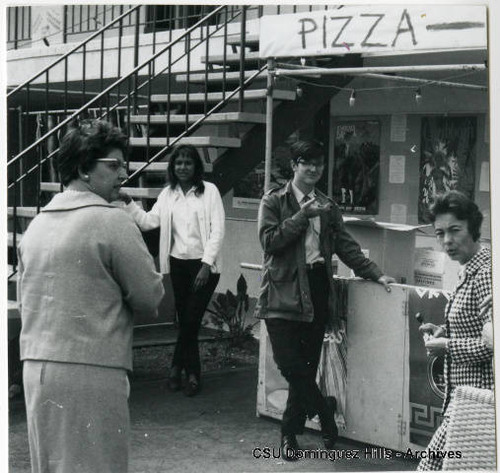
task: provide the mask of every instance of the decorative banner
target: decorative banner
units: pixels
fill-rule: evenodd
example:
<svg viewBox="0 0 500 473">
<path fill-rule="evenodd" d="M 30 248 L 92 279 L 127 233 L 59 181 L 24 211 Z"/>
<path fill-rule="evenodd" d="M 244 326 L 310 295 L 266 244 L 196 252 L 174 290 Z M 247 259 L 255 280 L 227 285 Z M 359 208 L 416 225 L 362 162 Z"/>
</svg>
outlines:
<svg viewBox="0 0 500 473">
<path fill-rule="evenodd" d="M 440 325 L 444 323 L 444 310 L 450 294 L 442 290 L 414 287 L 409 291 L 408 300 L 408 310 L 410 338 L 410 383 L 409 390 L 410 412 L 410 442 L 423 446 L 427 446 L 434 432 L 441 422 L 441 411 L 444 395 L 443 357 L 427 357 L 422 335 L 419 331 L 419 322 L 416 317 L 417 313 L 421 316 L 423 321 Z"/>
<path fill-rule="evenodd" d="M 429 208 L 434 201 L 436 195 L 453 189 L 461 191 L 472 199 L 474 195 L 475 169 L 475 149 L 477 130 L 477 122 L 476 117 L 427 117 L 422 119 L 421 134 L 421 150 L 420 187 L 418 209 L 419 223 L 429 223 Z"/>
<path fill-rule="evenodd" d="M 322 10 L 283 15 L 264 16 L 260 21 L 260 38 L 259 51 L 262 58 L 275 57 L 335 55 L 339 54 L 431 50 L 440 49 L 487 48 L 487 27 L 486 10 L 485 6 L 447 5 L 433 5 L 411 6 L 389 5 L 374 6 L 366 5 L 342 6 L 336 9 Z"/>
<path fill-rule="evenodd" d="M 333 175 L 333 197 L 342 211 L 354 214 L 369 214 L 374 215 L 378 213 L 378 195 L 380 152 L 380 126 L 379 122 L 372 120 L 368 121 L 354 121 L 338 123 L 335 128 L 334 166 Z"/>
</svg>

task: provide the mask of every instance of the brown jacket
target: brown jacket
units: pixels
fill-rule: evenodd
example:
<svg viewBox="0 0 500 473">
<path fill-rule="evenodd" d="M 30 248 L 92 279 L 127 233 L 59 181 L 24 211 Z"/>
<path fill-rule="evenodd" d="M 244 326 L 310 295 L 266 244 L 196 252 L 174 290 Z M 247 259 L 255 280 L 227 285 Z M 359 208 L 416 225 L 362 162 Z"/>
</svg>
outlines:
<svg viewBox="0 0 500 473">
<path fill-rule="evenodd" d="M 260 293 L 255 315 L 260 318 L 279 318 L 298 321 L 313 321 L 313 311 L 305 261 L 305 235 L 310 221 L 301 209 L 292 191 L 291 182 L 265 193 L 260 205 L 258 219 L 258 228 L 259 238 L 264 251 L 264 268 Z M 330 281 L 329 305 L 332 315 L 335 307 L 333 284 L 332 255 L 336 253 L 345 264 L 354 270 L 356 275 L 376 281 L 382 274 L 377 265 L 364 256 L 359 245 L 346 230 L 340 210 L 334 202 L 316 189 L 317 200 L 321 203 L 331 202 L 333 207 L 330 213 L 321 216 L 320 251 L 324 259 L 328 276 Z"/>
</svg>

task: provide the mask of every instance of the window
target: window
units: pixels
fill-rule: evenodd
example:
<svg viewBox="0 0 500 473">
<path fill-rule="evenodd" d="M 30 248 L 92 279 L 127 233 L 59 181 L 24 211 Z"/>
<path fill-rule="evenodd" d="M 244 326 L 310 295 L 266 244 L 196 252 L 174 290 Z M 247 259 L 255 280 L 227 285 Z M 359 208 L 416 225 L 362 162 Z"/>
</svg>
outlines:
<svg viewBox="0 0 500 473">
<path fill-rule="evenodd" d="M 8 49 L 16 49 L 20 46 L 22 42 L 29 42 L 31 39 L 31 7 L 28 6 L 24 7 L 7 7 L 7 35 Z"/>
</svg>

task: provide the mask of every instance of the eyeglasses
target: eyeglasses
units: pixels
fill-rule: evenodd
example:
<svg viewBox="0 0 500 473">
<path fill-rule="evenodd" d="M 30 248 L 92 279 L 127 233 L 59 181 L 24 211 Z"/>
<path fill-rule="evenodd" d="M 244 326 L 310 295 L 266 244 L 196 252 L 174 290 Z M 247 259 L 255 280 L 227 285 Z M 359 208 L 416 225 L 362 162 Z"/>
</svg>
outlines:
<svg viewBox="0 0 500 473">
<path fill-rule="evenodd" d="M 301 164 L 303 166 L 307 168 L 312 169 L 313 167 L 319 169 L 319 168 L 323 168 L 325 165 L 325 163 L 321 161 L 307 161 L 302 159 L 298 159 L 297 162 L 297 164 Z"/>
<path fill-rule="evenodd" d="M 120 161 L 116 159 L 110 158 L 99 158 L 101 159 L 96 159 L 96 162 L 103 162 L 108 163 L 108 165 L 112 170 L 117 171 L 121 168 L 125 170 L 126 171 L 127 170 L 127 166 L 125 162 Z"/>
</svg>

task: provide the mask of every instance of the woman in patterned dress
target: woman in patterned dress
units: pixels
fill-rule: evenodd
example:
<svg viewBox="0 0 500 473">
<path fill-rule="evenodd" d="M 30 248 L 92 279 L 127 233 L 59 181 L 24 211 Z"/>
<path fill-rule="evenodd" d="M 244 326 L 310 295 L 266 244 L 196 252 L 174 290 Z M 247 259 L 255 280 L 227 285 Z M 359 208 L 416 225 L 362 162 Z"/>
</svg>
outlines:
<svg viewBox="0 0 500 473">
<path fill-rule="evenodd" d="M 480 230 L 483 217 L 476 204 L 459 191 L 451 191 L 437 197 L 431 209 L 431 220 L 434 226 L 436 236 L 443 249 L 451 259 L 459 262 L 462 266 L 460 279 L 445 309 L 445 325 L 439 326 L 428 323 L 422 325 L 421 330 L 433 336 L 425 343 L 429 356 L 445 354 L 444 374 L 446 382 L 442 424 L 436 431 L 428 446 L 429 455 L 420 462 L 417 470 L 442 470 L 443 459 L 432 453 L 444 450 L 449 419 L 448 407 L 453 400 L 455 388 L 460 385 L 493 390 L 492 346 L 482 337 L 483 327 L 491 320 L 491 310 L 482 310 L 483 305 L 491 299 L 492 286 L 491 273 L 491 251 L 479 244 Z"/>
</svg>

